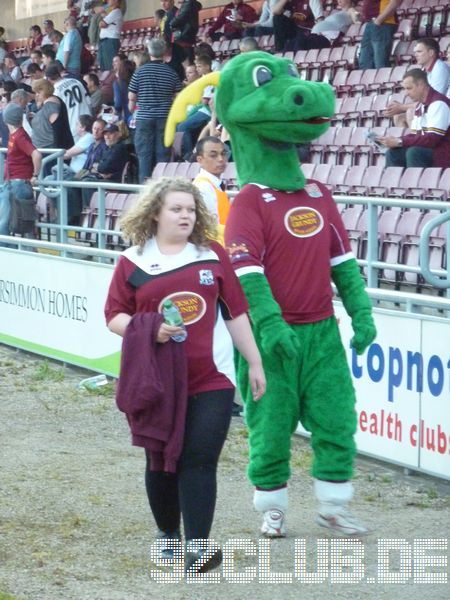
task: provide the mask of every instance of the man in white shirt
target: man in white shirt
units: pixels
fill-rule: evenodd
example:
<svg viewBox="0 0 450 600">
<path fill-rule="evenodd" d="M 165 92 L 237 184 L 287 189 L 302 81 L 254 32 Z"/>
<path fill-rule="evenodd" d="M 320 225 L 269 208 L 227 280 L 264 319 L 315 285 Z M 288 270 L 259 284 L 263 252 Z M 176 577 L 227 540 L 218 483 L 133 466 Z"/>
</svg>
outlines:
<svg viewBox="0 0 450 600">
<path fill-rule="evenodd" d="M 76 79 L 72 78 L 62 78 L 58 64 L 56 61 L 48 66 L 45 72 L 45 76 L 54 85 L 54 95 L 60 98 L 66 104 L 71 132 L 75 142 L 79 139 L 77 129 L 79 117 L 84 114 L 91 115 L 92 113 L 89 97 L 82 83 Z"/>
<path fill-rule="evenodd" d="M 439 58 L 440 52 L 440 47 L 438 42 L 432 38 L 423 38 L 418 40 L 414 48 L 414 53 L 418 67 L 427 73 L 428 83 L 431 88 L 442 94 L 446 94 L 450 84 L 450 68 L 444 61 Z M 403 104 L 398 102 L 391 102 L 386 109 L 386 115 L 394 118 L 394 122 L 396 126 L 410 126 L 413 118 L 416 107 L 416 102 L 408 102 Z"/>
<path fill-rule="evenodd" d="M 230 208 L 230 202 L 224 190 L 224 186 L 221 177 L 228 163 L 229 151 L 225 144 L 218 138 L 211 136 L 198 140 L 195 150 L 196 158 L 201 167 L 199 173 L 193 181 L 193 183 L 201 192 L 206 206 L 208 210 L 214 217 L 217 224 L 218 234 L 218 241 L 223 244 L 223 235 L 225 224 Z"/>
<path fill-rule="evenodd" d="M 120 35 L 123 23 L 123 14 L 119 7 L 121 0 L 108 0 L 108 10 L 103 12 L 99 24 L 100 29 L 98 58 L 101 71 L 111 70 L 113 57 L 118 54 L 120 47 Z"/>
</svg>

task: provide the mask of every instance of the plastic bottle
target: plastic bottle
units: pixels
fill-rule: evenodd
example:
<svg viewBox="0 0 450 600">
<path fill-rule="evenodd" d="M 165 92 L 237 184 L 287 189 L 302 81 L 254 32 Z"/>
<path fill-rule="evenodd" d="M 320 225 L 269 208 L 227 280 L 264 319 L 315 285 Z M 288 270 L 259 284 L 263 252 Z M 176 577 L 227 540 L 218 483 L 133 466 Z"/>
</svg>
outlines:
<svg viewBox="0 0 450 600">
<path fill-rule="evenodd" d="M 84 379 L 80 381 L 77 387 L 80 389 L 85 388 L 83 389 L 94 390 L 100 387 L 109 383 L 107 378 L 105 374 L 102 374 Z"/>
<path fill-rule="evenodd" d="M 166 300 L 163 304 L 162 311 L 165 323 L 172 326 L 182 327 L 185 331 L 181 334 L 172 336 L 170 337 L 176 342 L 183 342 L 187 337 L 187 332 L 180 312 L 177 306 L 170 300 Z"/>
</svg>

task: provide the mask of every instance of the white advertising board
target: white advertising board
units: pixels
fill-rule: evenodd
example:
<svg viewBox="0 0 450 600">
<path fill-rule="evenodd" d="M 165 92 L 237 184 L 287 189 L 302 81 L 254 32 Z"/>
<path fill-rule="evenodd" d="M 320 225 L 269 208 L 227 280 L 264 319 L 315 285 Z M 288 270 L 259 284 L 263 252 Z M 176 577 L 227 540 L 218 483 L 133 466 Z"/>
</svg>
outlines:
<svg viewBox="0 0 450 600">
<path fill-rule="evenodd" d="M 66 260 L 32 252 L 11 252 L 1 249 L 0 254 L 0 341 L 27 350 L 112 375 L 118 374 L 121 339 L 107 330 L 103 313 L 103 308 L 112 274 L 112 266 L 82 261 Z"/>
</svg>

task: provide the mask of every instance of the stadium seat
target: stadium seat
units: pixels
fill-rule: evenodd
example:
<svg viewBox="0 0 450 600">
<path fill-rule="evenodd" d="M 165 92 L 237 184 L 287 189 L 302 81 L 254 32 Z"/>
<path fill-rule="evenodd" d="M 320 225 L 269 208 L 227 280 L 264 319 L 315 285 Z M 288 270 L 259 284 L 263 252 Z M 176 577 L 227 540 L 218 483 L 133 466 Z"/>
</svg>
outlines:
<svg viewBox="0 0 450 600">
<path fill-rule="evenodd" d="M 316 165 L 317 164 L 309 163 L 302 163 L 301 165 L 301 169 L 306 179 L 314 179 L 313 175 Z"/>
<path fill-rule="evenodd" d="M 409 209 L 401 213 L 393 231 L 386 231 L 383 239 L 381 243 L 380 258 L 382 261 L 396 264 L 400 261 L 402 254 L 402 245 L 407 236 L 415 236 L 419 228 L 420 221 L 422 220 L 423 214 L 419 209 Z M 397 282 L 401 279 L 401 273 L 390 269 L 385 269 L 382 276 L 383 279 L 388 281 Z M 386 229 L 392 224 L 388 221 Z"/>
<path fill-rule="evenodd" d="M 416 188 L 412 187 L 408 189 L 405 195 L 406 198 L 426 199 L 431 197 L 429 190 L 438 188 L 440 179 L 442 174 L 442 168 L 425 168 L 421 175 Z"/>
<path fill-rule="evenodd" d="M 152 173 L 152 179 L 156 179 L 163 176 L 163 175 L 168 163 L 164 162 L 159 162 L 161 163 L 157 163 Z"/>
<path fill-rule="evenodd" d="M 344 165 L 333 165 L 330 172 L 327 180 L 325 184 L 330 191 L 333 192 L 335 187 L 339 185 L 343 185 L 348 168 Z"/>
<path fill-rule="evenodd" d="M 403 171 L 403 167 L 387 167 L 383 172 L 380 181 L 376 184 L 372 185 L 370 182 L 368 188 L 367 193 L 372 196 L 386 196 L 390 191 L 392 187 L 398 187 Z"/>
<path fill-rule="evenodd" d="M 366 167 L 363 165 L 355 165 L 348 168 L 343 184 L 335 186 L 334 191 L 335 194 L 349 194 L 352 189 L 356 186 L 361 186 L 365 176 Z"/>
<path fill-rule="evenodd" d="M 427 191 L 427 197 L 431 199 L 447 200 L 450 196 L 450 168 L 446 168 L 443 172 L 441 176 L 437 188 L 432 188 L 430 187 Z"/>
<path fill-rule="evenodd" d="M 402 175 L 398 185 L 391 188 L 390 193 L 391 196 L 405 198 L 409 190 L 413 189 L 418 187 L 418 183 L 423 171 L 423 168 L 415 167 L 410 167 L 405 169 Z"/>
<path fill-rule="evenodd" d="M 325 184 L 328 178 L 331 171 L 332 165 L 330 164 L 317 164 L 315 169 L 314 172 L 314 179 L 324 184 Z"/>
</svg>

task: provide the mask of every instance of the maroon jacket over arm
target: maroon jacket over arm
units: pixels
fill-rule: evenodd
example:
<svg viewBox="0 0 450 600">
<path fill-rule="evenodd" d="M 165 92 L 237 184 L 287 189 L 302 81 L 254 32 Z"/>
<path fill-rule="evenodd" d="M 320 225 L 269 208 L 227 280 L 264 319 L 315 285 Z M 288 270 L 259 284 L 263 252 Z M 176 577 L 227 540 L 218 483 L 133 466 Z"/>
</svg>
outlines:
<svg viewBox="0 0 450 600">
<path fill-rule="evenodd" d="M 116 395 L 116 402 L 119 410 L 126 413 L 132 436 L 132 444 L 150 450 L 152 470 L 175 472 L 177 461 L 182 451 L 187 403 L 187 365 L 184 344 L 171 341 L 161 344 L 156 341 L 159 328 L 164 318 L 158 313 L 148 313 L 136 313 L 132 318 L 127 328 L 123 339 L 120 374 Z"/>
</svg>

